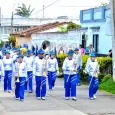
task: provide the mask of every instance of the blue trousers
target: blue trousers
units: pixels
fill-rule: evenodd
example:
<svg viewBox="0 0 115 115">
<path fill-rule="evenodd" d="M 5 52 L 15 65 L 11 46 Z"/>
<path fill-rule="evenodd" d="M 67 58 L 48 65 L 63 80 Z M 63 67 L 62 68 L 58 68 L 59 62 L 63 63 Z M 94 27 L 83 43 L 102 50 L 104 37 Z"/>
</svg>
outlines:
<svg viewBox="0 0 115 115">
<path fill-rule="evenodd" d="M 77 75 L 70 75 L 70 76 L 66 74 L 64 75 L 65 87 L 65 97 L 70 97 L 70 91 L 71 93 L 71 97 L 76 97 L 76 89 L 77 79 Z"/>
<path fill-rule="evenodd" d="M 12 78 L 12 70 L 8 70 L 10 71 L 5 71 L 4 86 L 4 91 L 11 90 L 12 90 L 11 86 Z"/>
<path fill-rule="evenodd" d="M 28 71 L 27 73 L 28 79 L 28 87 L 29 91 L 33 91 L 33 72 L 32 71 Z"/>
<path fill-rule="evenodd" d="M 88 81 L 89 85 L 92 77 L 91 75 L 88 75 Z"/>
<path fill-rule="evenodd" d="M 93 97 L 96 93 L 98 89 L 99 84 L 98 79 L 99 78 L 92 77 L 90 81 L 89 90 L 89 97 L 92 98 L 93 98 Z"/>
<path fill-rule="evenodd" d="M 80 72 L 79 72 L 75 75 L 77 75 L 77 84 L 80 84 Z"/>
<path fill-rule="evenodd" d="M 2 77 L 0 74 L 0 82 L 2 78 Z"/>
<path fill-rule="evenodd" d="M 20 98 L 20 100 L 23 100 L 24 98 L 24 94 L 25 86 L 26 78 L 24 77 L 20 77 L 19 80 L 21 82 L 15 82 L 15 96 L 16 98 Z"/>
<path fill-rule="evenodd" d="M 55 86 L 56 76 L 56 72 L 48 72 L 48 79 L 49 89 L 51 89 Z"/>
<path fill-rule="evenodd" d="M 24 88 L 25 86 L 25 91 L 27 91 L 27 87 L 28 81 L 25 81 L 25 85 Z"/>
<path fill-rule="evenodd" d="M 46 95 L 46 77 L 40 76 L 36 76 L 36 97 L 45 97 Z"/>
</svg>

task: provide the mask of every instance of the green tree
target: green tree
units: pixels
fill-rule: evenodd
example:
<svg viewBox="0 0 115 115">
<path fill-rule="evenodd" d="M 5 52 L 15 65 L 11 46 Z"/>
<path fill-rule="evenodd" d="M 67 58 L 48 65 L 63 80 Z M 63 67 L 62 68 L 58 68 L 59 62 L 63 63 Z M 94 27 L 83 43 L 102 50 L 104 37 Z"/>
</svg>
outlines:
<svg viewBox="0 0 115 115">
<path fill-rule="evenodd" d="M 67 27 L 62 26 L 58 26 L 59 29 L 58 32 L 67 32 L 67 30 L 68 32 Z"/>
<path fill-rule="evenodd" d="M 77 29 L 81 27 L 81 25 L 71 22 L 70 21 L 67 27 L 67 30 L 73 29 Z"/>
<path fill-rule="evenodd" d="M 34 10 L 35 9 L 31 9 L 31 5 L 28 6 L 28 7 L 24 4 L 21 5 L 23 6 L 19 6 L 16 10 L 15 16 L 16 15 L 20 16 L 24 18 L 29 18 Z"/>
<path fill-rule="evenodd" d="M 4 43 L 1 39 L 0 41 L 0 47 L 1 49 L 4 45 Z"/>
<path fill-rule="evenodd" d="M 16 39 L 16 37 L 14 36 L 9 36 L 8 40 L 10 45 L 12 42 L 12 47 L 15 47 Z"/>
<path fill-rule="evenodd" d="M 102 3 L 98 6 L 96 6 L 96 8 L 99 7 L 103 6 L 107 6 L 109 4 L 104 2 Z"/>
<path fill-rule="evenodd" d="M 101 3 L 100 7 L 101 6 L 107 6 L 109 4 L 107 3 Z"/>
</svg>

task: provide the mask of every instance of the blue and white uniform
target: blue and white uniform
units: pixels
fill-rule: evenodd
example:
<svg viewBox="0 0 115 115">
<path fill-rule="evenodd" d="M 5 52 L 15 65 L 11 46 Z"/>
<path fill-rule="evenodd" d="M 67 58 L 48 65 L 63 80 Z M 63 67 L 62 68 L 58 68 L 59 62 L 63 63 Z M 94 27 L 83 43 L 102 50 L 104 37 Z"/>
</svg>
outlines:
<svg viewBox="0 0 115 115">
<path fill-rule="evenodd" d="M 23 60 L 26 64 L 27 70 L 27 75 L 28 89 L 31 94 L 33 91 L 33 64 L 34 60 L 31 56 L 27 56 L 23 58 L 25 59 Z M 27 54 L 31 54 L 31 51 L 29 50 L 28 49 Z"/>
<path fill-rule="evenodd" d="M 86 72 L 91 76 L 91 79 L 89 85 L 89 95 L 90 99 L 94 99 L 95 97 L 96 91 L 97 93 L 99 83 L 98 79 L 99 69 L 99 65 L 97 61 L 90 61 L 87 66 L 86 68 Z M 95 54 L 93 53 L 91 53 L 91 57 L 95 57 Z"/>
<path fill-rule="evenodd" d="M 85 69 L 85 71 L 87 71 L 88 66 L 90 62 L 92 62 L 91 58 L 92 57 L 88 58 Z M 91 79 L 92 75 L 91 77 L 89 73 L 88 76 L 88 82 L 89 84 Z M 95 59 L 95 62 L 97 62 L 97 59 Z M 90 55 L 91 55 L 91 54 L 90 53 Z M 86 73 L 87 73 L 88 72 L 86 72 Z"/>
<path fill-rule="evenodd" d="M 15 90 L 15 95 L 16 99 L 19 99 L 20 97 L 20 101 L 24 101 L 24 96 L 25 84 L 27 76 L 27 72 L 26 65 L 24 62 L 20 63 L 16 62 L 14 68 L 14 72 L 13 70 L 15 77 L 16 75 L 17 80 L 15 84 L 16 85 Z M 24 57 L 20 54 L 18 57 L 19 58 L 20 57 Z"/>
<path fill-rule="evenodd" d="M 46 65 L 46 59 L 45 61 L 44 57 L 39 58 L 41 57 L 39 57 L 35 59 L 33 69 L 34 67 L 33 71 L 33 75 L 35 75 L 36 83 L 36 95 L 37 99 L 41 99 L 41 97 L 44 101 L 46 94 L 46 76 L 44 76 L 44 70 L 48 68 L 46 68 L 47 63 Z M 41 48 L 39 51 L 38 49 L 38 54 L 44 54 L 44 52 Z"/>
<path fill-rule="evenodd" d="M 80 85 L 80 71 L 82 67 L 82 57 L 80 53 L 78 52 L 78 54 L 74 53 L 73 58 L 74 56 L 75 62 L 77 65 L 77 70 L 76 74 L 77 78 L 77 84 Z M 78 48 L 75 48 L 75 51 L 80 51 L 79 50 Z"/>
<path fill-rule="evenodd" d="M 75 69 L 75 64 L 76 66 L 75 61 L 75 59 L 74 58 L 70 59 L 69 58 L 68 56 L 64 61 L 63 63 L 63 67 L 62 67 L 64 74 L 64 80 L 65 94 L 66 99 L 68 100 L 70 96 L 71 96 L 73 100 L 76 100 L 76 89 L 77 79 L 76 75 L 74 71 Z M 68 53 L 69 56 L 73 56 L 73 52 L 70 50 Z M 70 93 L 71 91 L 71 95 Z"/>
<path fill-rule="evenodd" d="M 4 83 L 4 91 L 8 91 L 6 90 L 11 91 L 12 90 L 11 86 L 12 78 L 13 66 L 13 62 L 12 58 L 4 58 L 3 61 L 4 68 L 5 72 Z M 6 53 L 8 53 L 7 51 Z"/>
<path fill-rule="evenodd" d="M 51 91 L 53 87 L 54 89 L 56 78 L 56 72 L 59 71 L 57 59 L 55 58 L 48 57 L 50 58 L 47 60 L 47 66 L 48 76 L 48 80 L 49 88 Z M 50 52 L 50 55 L 55 55 L 55 53 L 54 52 Z"/>
<path fill-rule="evenodd" d="M 4 71 L 3 61 L 1 59 L 0 62 L 0 82 L 3 76 L 4 77 L 5 74 Z"/>
</svg>

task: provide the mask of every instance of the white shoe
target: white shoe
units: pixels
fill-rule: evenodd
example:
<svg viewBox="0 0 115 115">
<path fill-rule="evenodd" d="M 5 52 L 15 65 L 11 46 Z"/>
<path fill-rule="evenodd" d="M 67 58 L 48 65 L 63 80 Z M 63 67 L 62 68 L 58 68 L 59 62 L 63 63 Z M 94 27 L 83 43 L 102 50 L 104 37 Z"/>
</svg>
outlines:
<svg viewBox="0 0 115 115">
<path fill-rule="evenodd" d="M 66 97 L 66 100 L 69 100 L 69 97 Z"/>
<path fill-rule="evenodd" d="M 54 87 L 51 89 L 54 90 Z"/>
<path fill-rule="evenodd" d="M 45 97 L 42 97 L 42 100 L 45 100 Z"/>
<path fill-rule="evenodd" d="M 96 99 L 96 95 L 93 95 L 93 98 Z"/>
<path fill-rule="evenodd" d="M 76 101 L 77 100 L 76 97 L 71 97 L 73 98 L 71 99 Z"/>
<path fill-rule="evenodd" d="M 14 98 L 17 100 L 19 100 L 19 98 Z"/>
<path fill-rule="evenodd" d="M 41 97 L 37 97 L 38 100 L 41 100 Z"/>
<path fill-rule="evenodd" d="M 90 97 L 90 100 L 94 100 L 93 96 L 91 99 Z"/>
</svg>

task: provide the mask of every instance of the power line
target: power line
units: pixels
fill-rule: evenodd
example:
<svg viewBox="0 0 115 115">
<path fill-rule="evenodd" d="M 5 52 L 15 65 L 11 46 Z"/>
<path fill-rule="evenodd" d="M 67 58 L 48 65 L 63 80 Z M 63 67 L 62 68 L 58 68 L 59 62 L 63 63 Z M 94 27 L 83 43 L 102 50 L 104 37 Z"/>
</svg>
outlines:
<svg viewBox="0 0 115 115">
<path fill-rule="evenodd" d="M 57 0 L 55 1 L 42 9 L 33 14 L 33 15 L 37 14 L 42 11 L 51 6 L 60 1 L 61 0 Z"/>
<path fill-rule="evenodd" d="M 94 6 L 54 6 L 57 7 L 96 7 Z"/>
</svg>

